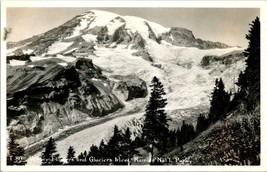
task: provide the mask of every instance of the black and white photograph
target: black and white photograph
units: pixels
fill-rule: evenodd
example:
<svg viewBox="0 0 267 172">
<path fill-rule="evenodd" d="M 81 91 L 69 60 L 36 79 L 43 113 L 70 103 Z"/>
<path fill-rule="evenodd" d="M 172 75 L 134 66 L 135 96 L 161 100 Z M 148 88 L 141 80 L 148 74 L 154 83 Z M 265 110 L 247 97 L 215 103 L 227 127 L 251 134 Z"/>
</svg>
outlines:
<svg viewBox="0 0 267 172">
<path fill-rule="evenodd" d="M 262 33 L 267 30 L 262 29 L 262 24 L 266 19 L 260 2 L 248 6 L 240 5 L 207 7 L 168 5 L 144 5 L 140 2 L 135 6 L 128 5 L 120 6 L 120 2 L 110 2 L 99 7 L 99 3 L 89 2 L 76 5 L 55 5 L 50 1 L 48 6 L 31 3 L 11 5 L 7 2 L 1 10 L 2 17 L 1 24 L 1 151 L 1 165 L 5 166 L 4 171 L 44 169 L 52 170 L 51 166 L 58 170 L 68 171 L 76 168 L 82 171 L 99 168 L 106 170 L 118 168 L 139 169 L 164 169 L 177 170 L 187 168 L 197 170 L 207 167 L 222 170 L 230 166 L 253 171 L 253 167 L 259 171 L 266 169 L 266 154 L 264 146 L 262 128 L 265 122 L 262 117 L 262 77 Z M 267 5 L 265 0 L 262 4 Z"/>
</svg>

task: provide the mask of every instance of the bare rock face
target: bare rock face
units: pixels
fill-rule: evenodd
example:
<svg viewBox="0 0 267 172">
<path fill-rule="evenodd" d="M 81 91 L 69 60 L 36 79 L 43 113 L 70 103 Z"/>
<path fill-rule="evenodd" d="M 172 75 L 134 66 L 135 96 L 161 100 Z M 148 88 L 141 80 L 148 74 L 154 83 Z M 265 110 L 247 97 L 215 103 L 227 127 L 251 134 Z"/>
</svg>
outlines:
<svg viewBox="0 0 267 172">
<path fill-rule="evenodd" d="M 144 22 L 148 29 L 149 34 L 149 38 L 156 42 L 157 42 L 158 38 L 157 37 L 150 26 L 147 22 Z"/>
<path fill-rule="evenodd" d="M 148 61 L 154 62 L 153 61 L 153 60 L 145 47 L 145 41 L 142 37 L 137 31 L 133 36 L 133 39 L 131 43 L 132 43 L 132 49 L 138 50 L 136 52 L 131 55 L 137 56 L 141 56 L 144 59 Z"/>
<path fill-rule="evenodd" d="M 237 62 L 245 58 L 243 51 L 235 51 L 228 54 L 225 54 L 221 56 L 211 55 L 207 55 L 202 58 L 201 62 L 201 66 L 204 68 L 208 68 L 213 65 L 223 64 L 227 66 L 228 66 Z"/>
<path fill-rule="evenodd" d="M 49 59 L 43 62 L 30 63 L 35 66 L 39 65 L 39 68 L 26 66 L 18 68 L 14 67 L 8 69 L 7 84 L 7 93 L 8 99 L 7 103 L 8 109 L 7 115 L 8 121 L 8 128 L 13 130 L 20 138 L 26 137 L 31 138 L 35 141 L 44 137 L 52 134 L 60 128 L 64 128 L 66 126 L 81 122 L 89 118 L 104 116 L 124 106 L 123 105 L 120 100 L 112 93 L 111 86 L 109 86 L 110 81 L 106 77 L 102 75 L 101 70 L 93 64 L 91 60 L 78 58 L 75 62 L 69 63 L 67 67 L 59 66 L 57 60 Z M 42 63 L 47 65 L 40 68 Z"/>
<path fill-rule="evenodd" d="M 145 81 L 141 80 L 139 77 L 131 75 L 127 76 L 114 76 L 115 80 L 116 79 L 121 81 L 116 82 L 114 85 L 112 90 L 115 95 L 122 100 L 128 101 L 133 99 L 136 98 L 142 98 L 147 96 L 147 87 Z"/>
<path fill-rule="evenodd" d="M 219 42 L 206 41 L 196 38 L 195 37 L 191 31 L 187 29 L 176 27 L 172 27 L 169 32 L 162 34 L 162 39 L 171 44 L 177 46 L 194 47 L 202 49 L 221 48 L 228 48 L 231 47 L 227 45 Z"/>
</svg>

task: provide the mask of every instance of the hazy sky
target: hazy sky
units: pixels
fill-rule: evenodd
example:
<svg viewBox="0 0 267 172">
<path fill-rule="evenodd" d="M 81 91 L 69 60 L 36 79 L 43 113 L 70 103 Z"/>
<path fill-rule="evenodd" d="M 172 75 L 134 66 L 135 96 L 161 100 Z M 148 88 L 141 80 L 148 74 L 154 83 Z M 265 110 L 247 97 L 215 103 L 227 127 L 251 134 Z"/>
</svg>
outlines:
<svg viewBox="0 0 267 172">
<path fill-rule="evenodd" d="M 116 13 L 120 15 L 128 15 L 137 16 L 160 24 L 166 27 L 176 26 L 177 27 L 183 27 L 193 31 L 196 38 L 213 41 L 219 41 L 231 45 L 238 45 L 244 47 L 248 46 L 245 37 L 249 29 L 249 25 L 254 18 L 260 15 L 260 10 L 255 8 L 7 8 L 7 27 L 12 27 L 12 34 L 9 36 L 8 41 L 18 41 L 47 31 L 64 23 L 74 17 L 74 16 L 93 9 L 108 11 Z"/>
</svg>

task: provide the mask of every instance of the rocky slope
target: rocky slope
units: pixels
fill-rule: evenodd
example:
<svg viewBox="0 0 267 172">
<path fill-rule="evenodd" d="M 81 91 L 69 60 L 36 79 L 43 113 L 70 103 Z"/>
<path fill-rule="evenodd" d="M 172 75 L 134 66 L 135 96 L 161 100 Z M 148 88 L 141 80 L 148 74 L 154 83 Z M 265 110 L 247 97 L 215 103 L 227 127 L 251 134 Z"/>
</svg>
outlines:
<svg viewBox="0 0 267 172">
<path fill-rule="evenodd" d="M 26 65 L 18 67 L 9 67 L 7 79 L 8 116 L 7 116 L 9 128 L 13 128 L 13 130 L 19 138 L 28 137 L 35 137 L 35 141 L 56 132 L 60 128 L 79 123 L 87 119 L 104 116 L 121 108 L 125 105 L 117 98 L 116 93 L 126 92 L 127 100 L 146 96 L 146 83 L 137 77 L 128 77 L 127 84 L 124 84 L 124 80 L 117 79 L 117 81 L 112 81 L 106 78 L 98 67 L 94 65 L 90 59 L 84 59 L 78 58 L 73 62 L 67 63 L 59 59 L 52 59 L 29 63 Z M 124 88 L 118 88 L 121 84 Z M 117 90 L 113 95 L 113 90 Z"/>
</svg>

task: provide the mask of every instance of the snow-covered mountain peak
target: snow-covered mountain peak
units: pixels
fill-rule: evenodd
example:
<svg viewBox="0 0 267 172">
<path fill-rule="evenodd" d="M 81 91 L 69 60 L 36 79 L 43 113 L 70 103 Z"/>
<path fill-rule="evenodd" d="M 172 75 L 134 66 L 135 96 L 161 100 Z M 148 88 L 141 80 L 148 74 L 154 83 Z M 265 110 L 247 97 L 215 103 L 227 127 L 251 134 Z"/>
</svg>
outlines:
<svg viewBox="0 0 267 172">
<path fill-rule="evenodd" d="M 101 44 L 107 47 L 115 47 L 119 44 L 127 45 L 124 47 L 136 47 L 133 49 L 138 49 L 143 48 L 142 52 L 137 53 L 141 56 L 148 56 L 149 53 L 147 49 L 150 47 L 145 47 L 146 43 L 152 41 L 158 44 L 168 44 L 180 47 L 194 47 L 202 49 L 223 48 L 228 48 L 228 45 L 221 43 L 208 41 L 204 41 L 200 39 L 196 39 L 191 31 L 183 28 L 175 27 L 167 28 L 159 24 L 139 17 L 131 16 L 123 16 L 110 12 L 95 10 L 91 10 L 75 17 L 58 27 L 44 33 L 25 40 L 8 44 L 8 55 L 17 54 L 33 53 L 37 55 L 44 55 L 53 53 L 53 55 L 60 54 L 68 54 L 75 55 L 77 50 L 81 55 L 80 51 L 84 52 L 84 48 L 88 47 L 88 43 L 91 45 L 99 45 Z M 59 46 L 60 51 L 54 51 L 54 49 Z M 53 51 L 50 51 L 52 47 Z M 148 59 L 150 58 L 146 57 L 144 58 Z"/>
<path fill-rule="evenodd" d="M 105 123 L 97 128 L 97 138 L 92 140 L 89 144 L 99 144 L 99 140 L 108 136 L 107 132 L 117 123 L 122 127 L 129 126 L 133 118 L 141 119 L 144 113 L 150 89 L 147 88 L 154 76 L 158 77 L 164 86 L 168 103 L 165 109 L 168 115 L 173 121 L 172 126 L 184 120 L 194 121 L 199 114 L 208 110 L 210 103 L 210 98 L 216 78 L 222 78 L 227 91 L 236 92 L 235 84 L 239 74 L 245 68 L 245 59 L 242 49 L 217 42 L 205 41 L 195 37 L 192 31 L 184 28 L 176 27 L 167 28 L 159 24 L 134 16 L 124 16 L 113 13 L 95 10 L 91 10 L 75 17 L 60 26 L 39 35 L 17 42 L 8 44 L 7 56 L 7 93 L 9 98 L 8 105 L 10 116 L 13 112 L 20 113 L 24 116 L 32 115 L 34 122 L 28 121 L 23 118 L 11 122 L 9 126 L 14 125 L 21 136 L 27 138 L 27 144 L 31 144 L 47 135 L 53 134 L 59 128 L 63 128 L 74 123 L 93 118 L 93 114 L 97 114 L 101 118 L 111 112 L 122 117 L 124 122 L 117 122 L 118 118 L 111 123 Z M 24 136 L 24 125 L 17 125 L 18 121 L 22 124 L 27 124 L 32 132 L 31 140 Z M 38 115 L 42 116 L 46 120 L 39 122 Z M 31 105 L 38 106 L 38 113 Z M 24 54 L 28 53 L 36 55 L 31 57 Z M 84 151 L 77 146 L 74 150 Z M 21 102 L 25 104 L 24 108 L 20 106 Z M 96 134 L 96 130 L 87 135 Z M 116 110 L 123 107 L 122 111 L 118 112 Z M 87 139 L 86 141 L 83 145 L 88 145 Z M 81 141 L 76 140 L 79 146 Z M 12 100 L 13 95 L 18 96 Z M 43 132 L 38 128 L 44 128 Z"/>
</svg>

